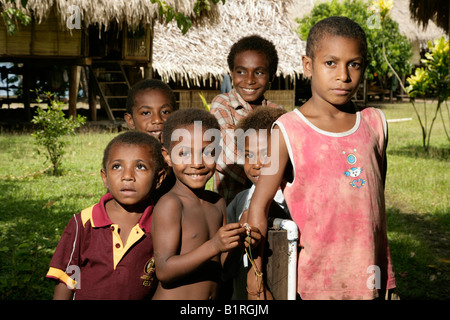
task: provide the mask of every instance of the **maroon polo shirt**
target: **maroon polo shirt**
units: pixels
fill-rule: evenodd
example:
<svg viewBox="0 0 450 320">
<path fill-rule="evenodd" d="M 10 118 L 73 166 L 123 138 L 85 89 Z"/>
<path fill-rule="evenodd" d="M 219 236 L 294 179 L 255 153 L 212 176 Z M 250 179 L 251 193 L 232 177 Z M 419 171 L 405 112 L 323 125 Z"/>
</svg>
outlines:
<svg viewBox="0 0 450 320">
<path fill-rule="evenodd" d="M 151 233 L 151 223 L 153 206 L 149 206 L 145 211 L 136 226 L 132 229 L 124 247 L 118 232 L 118 225 L 111 222 L 105 210 L 105 203 L 112 199 L 112 195 L 108 193 L 101 197 L 100 202 L 76 215 L 70 220 L 61 237 L 51 261 L 47 277 L 57 279 L 66 284 L 71 289 L 75 291 L 74 299 L 130 299 L 135 300 L 148 298 L 156 282 L 153 253 L 153 245 Z"/>
</svg>

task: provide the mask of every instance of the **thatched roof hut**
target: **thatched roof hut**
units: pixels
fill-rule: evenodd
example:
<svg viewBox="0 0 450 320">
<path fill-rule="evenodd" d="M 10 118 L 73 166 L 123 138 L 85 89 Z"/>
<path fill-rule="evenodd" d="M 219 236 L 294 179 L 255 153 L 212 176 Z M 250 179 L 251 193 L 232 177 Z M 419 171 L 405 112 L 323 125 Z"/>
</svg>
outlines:
<svg viewBox="0 0 450 320">
<path fill-rule="evenodd" d="M 200 85 L 207 80 L 220 80 L 229 71 L 226 58 L 232 44 L 242 37 L 253 34 L 257 34 L 270 40 L 275 44 L 279 57 L 279 62 L 277 75 L 293 79 L 302 73 L 301 55 L 304 54 L 305 44 L 294 31 L 287 17 L 287 9 L 290 1 L 258 0 L 226 0 L 224 5 L 220 2 L 217 6 L 218 16 L 216 22 L 209 25 L 194 26 L 183 36 L 174 23 L 165 24 L 157 23 L 154 28 L 153 57 L 152 67 L 163 79 L 177 81 L 189 85 Z"/>
<path fill-rule="evenodd" d="M 124 105 L 118 100 L 123 98 L 130 84 L 126 75 L 129 70 L 124 67 L 147 66 L 151 57 L 151 27 L 155 21 L 166 18 L 160 16 L 160 7 L 149 0 L 27 0 L 24 8 L 21 0 L 0 0 L 0 7 L 3 12 L 10 8 L 16 8 L 32 17 L 31 23 L 26 26 L 19 23 L 14 35 L 9 35 L 5 25 L 0 23 L 0 61 L 19 62 L 23 65 L 20 71 L 23 76 L 25 110 L 29 110 L 30 101 L 27 86 L 38 76 L 49 75 L 55 64 L 69 67 L 69 113 L 75 116 L 78 85 L 82 69 L 91 75 L 89 79 L 97 80 L 102 103 L 108 111 L 108 117 L 113 118 L 107 99 L 117 105 Z M 177 12 L 189 17 L 194 25 L 208 24 L 216 20 L 217 10 L 210 0 L 203 1 L 203 5 L 209 4 L 209 10 L 202 10 L 199 17 L 195 8 L 199 0 L 164 0 L 163 4 L 169 6 Z M 94 119 L 95 103 L 90 98 L 90 106 Z M 88 86 L 85 80 L 85 90 L 93 86 Z M 108 65 L 103 62 L 114 62 Z"/>
<path fill-rule="evenodd" d="M 287 7 L 291 0 L 226 0 L 224 4 L 211 5 L 211 10 L 205 13 L 202 19 L 195 19 L 194 6 L 197 0 L 165 0 L 167 4 L 172 6 L 182 13 L 192 18 L 194 24 L 184 36 L 178 27 L 176 21 L 167 24 L 162 21 L 154 22 L 152 67 L 163 79 L 178 81 L 182 83 L 199 85 L 206 80 L 221 80 L 224 74 L 228 72 L 226 57 L 232 44 L 241 37 L 252 34 L 258 34 L 273 41 L 278 49 L 279 57 L 278 75 L 294 78 L 302 73 L 301 56 L 304 52 L 305 45 L 292 28 L 287 17 Z M 54 9 L 62 27 L 73 16 L 72 6 L 77 6 L 84 26 L 96 24 L 107 29 L 113 22 L 120 27 L 134 28 L 152 24 L 158 15 L 158 5 L 146 0 L 98 0 L 94 1 L 76 0 L 28 0 L 26 8 L 22 7 L 20 0 L 0 0 L 0 5 L 4 8 L 14 6 L 33 16 L 38 24 L 46 20 Z"/>
</svg>

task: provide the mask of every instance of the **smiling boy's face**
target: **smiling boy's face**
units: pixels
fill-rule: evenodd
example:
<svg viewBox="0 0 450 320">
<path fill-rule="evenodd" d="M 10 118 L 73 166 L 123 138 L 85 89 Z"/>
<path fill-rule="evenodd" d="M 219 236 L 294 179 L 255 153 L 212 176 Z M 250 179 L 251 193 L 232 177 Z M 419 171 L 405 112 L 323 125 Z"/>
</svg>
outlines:
<svg viewBox="0 0 450 320">
<path fill-rule="evenodd" d="M 178 142 L 172 142 L 172 147 L 170 152 L 163 152 L 167 163 L 172 167 L 172 170 L 178 181 L 191 189 L 203 189 L 208 181 L 214 174 L 216 165 L 215 158 L 215 154 L 217 146 L 209 141 L 204 139 L 205 129 L 195 131 L 195 124 L 183 128 L 184 134 L 179 138 L 183 138 Z"/>
<path fill-rule="evenodd" d="M 161 135 L 164 124 L 167 120 L 167 119 L 173 111 L 170 98 L 167 93 L 159 89 L 146 89 L 138 92 L 135 97 L 135 101 L 132 114 L 126 113 L 125 118 L 129 128 L 140 132 L 144 132 L 154 136 L 161 141 Z"/>
<path fill-rule="evenodd" d="M 149 196 L 155 185 L 158 178 L 159 174 L 155 172 L 155 167 L 150 145 L 136 145 L 117 143 L 111 147 L 105 169 L 101 169 L 101 175 L 105 186 L 117 202 L 123 205 L 133 206 L 141 203 L 147 201 Z"/>
<path fill-rule="evenodd" d="M 266 55 L 260 52 L 252 50 L 246 50 L 235 55 L 234 62 L 234 68 L 231 72 L 232 81 L 235 89 L 246 102 L 251 103 L 263 97 L 265 91 L 268 89 L 270 80 L 269 67 L 269 61 L 266 56 Z"/>
</svg>

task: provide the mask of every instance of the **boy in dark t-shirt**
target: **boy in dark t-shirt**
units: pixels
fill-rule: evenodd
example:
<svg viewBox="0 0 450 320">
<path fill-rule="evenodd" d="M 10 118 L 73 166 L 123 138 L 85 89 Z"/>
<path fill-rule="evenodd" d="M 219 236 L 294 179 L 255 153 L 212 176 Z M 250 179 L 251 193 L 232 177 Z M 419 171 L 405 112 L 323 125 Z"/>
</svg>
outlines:
<svg viewBox="0 0 450 320">
<path fill-rule="evenodd" d="M 164 176 L 164 162 L 161 152 L 161 146 L 158 140 L 143 132 L 126 132 L 113 139 L 105 149 L 101 174 L 105 187 L 109 191 L 100 200 L 100 202 L 76 215 L 70 220 L 54 253 L 47 276 L 60 281 L 55 288 L 53 299 L 131 299 L 135 300 L 149 298 L 154 288 L 154 277 L 153 240 L 151 234 L 151 225 L 153 205 L 150 196 L 154 189 L 159 187 Z"/>
</svg>

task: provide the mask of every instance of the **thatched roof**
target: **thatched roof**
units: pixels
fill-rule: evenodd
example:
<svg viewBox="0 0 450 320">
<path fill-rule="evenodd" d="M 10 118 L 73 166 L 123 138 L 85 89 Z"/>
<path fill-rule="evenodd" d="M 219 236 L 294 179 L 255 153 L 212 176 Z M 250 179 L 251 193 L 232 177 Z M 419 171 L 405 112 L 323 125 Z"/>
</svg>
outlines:
<svg viewBox="0 0 450 320">
<path fill-rule="evenodd" d="M 229 71 L 226 59 L 232 44 L 241 38 L 248 35 L 257 34 L 273 42 L 277 49 L 279 60 L 277 75 L 294 78 L 303 72 L 301 58 L 305 48 L 305 44 L 293 30 L 287 17 L 286 8 L 289 1 L 257 0 L 226 0 L 225 4 L 220 3 L 217 7 L 219 15 L 216 22 L 210 25 L 194 26 L 183 36 L 174 22 L 167 25 L 158 23 L 154 27 L 153 67 L 166 81 L 170 79 L 177 81 L 186 82 L 188 86 L 193 84 L 200 85 L 202 81 L 215 79 L 220 80 Z"/>
<path fill-rule="evenodd" d="M 150 0 L 28 0 L 27 4 L 24 9 L 20 0 L 0 0 L 1 7 L 6 8 L 13 6 L 20 9 L 27 14 L 32 14 L 39 23 L 47 18 L 55 5 L 62 25 L 66 25 L 66 21 L 73 15 L 74 11 L 69 8 L 76 5 L 81 15 L 81 19 L 85 25 L 97 24 L 102 25 L 107 29 L 112 21 L 117 22 L 119 26 L 127 25 L 134 29 L 141 24 L 150 24 L 158 15 L 159 6 L 156 4 L 152 4 Z M 194 21 L 196 16 L 193 10 L 196 0 L 165 0 L 166 4 L 174 8 L 185 15 L 191 17 Z M 205 14 L 210 18 L 215 16 L 216 10 L 213 4 L 210 11 Z"/>
<path fill-rule="evenodd" d="M 287 16 L 286 7 L 292 0 L 226 0 L 224 5 L 221 1 L 216 5 L 211 5 L 212 9 L 199 19 L 192 10 L 197 0 L 165 0 L 165 2 L 193 20 L 193 25 L 184 36 L 179 29 L 175 20 L 168 24 L 156 20 L 154 27 L 153 50 L 153 67 L 166 81 L 170 79 L 184 83 L 199 85 L 207 79 L 220 80 L 229 71 L 226 60 L 231 45 L 242 37 L 253 34 L 257 34 L 272 41 L 278 50 L 279 62 L 277 75 L 294 78 L 302 73 L 301 55 L 304 54 L 305 44 L 293 30 Z M 31 15 L 41 24 L 55 8 L 62 26 L 74 13 L 69 7 L 76 6 L 79 10 L 84 25 L 98 24 L 108 28 L 111 22 L 116 22 L 120 27 L 126 25 L 133 28 L 151 23 L 158 15 L 158 5 L 146 0 L 28 0 L 26 8 L 22 7 L 21 0 L 0 0 L 0 6 L 5 9 L 13 6 Z"/>
<path fill-rule="evenodd" d="M 431 2 L 447 2 L 447 8 L 442 8 L 448 12 L 448 4 L 449 0 L 394 0 L 393 3 L 394 4 L 390 14 L 391 14 L 392 19 L 398 23 L 401 34 L 405 35 L 410 41 L 417 41 L 422 44 L 440 37 L 445 34 L 444 30 L 436 26 L 436 25 L 433 21 L 429 21 L 428 25 L 424 28 L 418 23 L 411 18 L 409 7 L 409 3 L 415 1 L 421 1 L 426 3 Z M 316 3 L 328 2 L 328 0 L 293 0 L 293 4 L 290 8 L 289 13 L 290 19 L 294 26 L 296 26 L 295 18 L 300 18 L 308 14 L 312 9 Z M 369 3 L 372 1 L 365 0 Z"/>
<path fill-rule="evenodd" d="M 411 17 L 411 13 L 409 8 L 410 0 L 394 0 L 394 6 L 391 11 L 391 18 L 399 24 L 399 28 L 401 33 L 407 37 L 411 41 L 417 41 L 422 44 L 426 44 L 428 41 L 436 39 L 441 37 L 445 35 L 445 31 L 437 26 L 433 21 L 429 21 L 429 22 L 426 26 L 422 26 Z M 448 11 L 448 5 L 447 7 L 447 13 Z"/>
<path fill-rule="evenodd" d="M 418 21 L 420 23 L 425 27 L 429 25 L 432 20 L 438 26 L 443 29 L 449 34 L 450 32 L 450 4 L 449 0 L 410 0 L 409 8 L 414 20 Z"/>
</svg>

